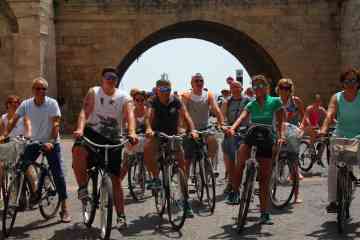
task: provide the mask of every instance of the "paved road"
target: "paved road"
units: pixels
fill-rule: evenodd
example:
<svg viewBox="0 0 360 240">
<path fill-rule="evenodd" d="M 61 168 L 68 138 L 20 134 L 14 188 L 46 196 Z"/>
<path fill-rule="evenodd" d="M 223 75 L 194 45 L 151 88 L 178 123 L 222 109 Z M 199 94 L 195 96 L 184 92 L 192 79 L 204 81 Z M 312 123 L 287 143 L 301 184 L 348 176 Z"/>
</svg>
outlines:
<svg viewBox="0 0 360 240">
<path fill-rule="evenodd" d="M 111 239 L 230 239 L 265 239 L 269 240 L 292 239 L 360 239 L 360 214 L 359 191 L 357 191 L 355 200 L 352 207 L 353 217 L 348 226 L 348 234 L 341 236 L 337 234 L 335 214 L 327 214 L 324 209 L 327 204 L 327 188 L 324 169 L 316 168 L 301 183 L 301 192 L 304 203 L 292 206 L 282 211 L 273 210 L 273 225 L 262 226 L 257 224 L 259 212 L 257 199 L 252 205 L 248 223 L 244 232 L 239 236 L 234 230 L 234 217 L 237 212 L 237 207 L 225 205 L 223 201 L 222 191 L 224 187 L 223 176 L 219 177 L 217 189 L 218 193 L 216 210 L 213 216 L 209 216 L 201 211 L 201 206 L 194 199 L 193 204 L 195 217 L 187 220 L 183 229 L 179 232 L 172 231 L 169 224 L 165 222 L 159 227 L 159 217 L 155 214 L 154 201 L 150 198 L 142 203 L 137 203 L 131 200 L 126 189 L 126 211 L 128 219 L 128 229 L 120 233 L 115 228 L 112 232 Z M 67 171 L 67 178 L 69 182 L 70 204 L 73 217 L 73 222 L 69 224 L 62 224 L 57 217 L 49 221 L 44 221 L 37 210 L 29 211 L 20 213 L 16 221 L 13 236 L 9 239 L 35 239 L 39 240 L 46 239 L 52 240 L 75 239 L 91 240 L 98 239 L 99 231 L 96 227 L 89 229 L 82 226 L 79 212 L 80 206 L 76 198 L 76 186 L 71 167 L 71 158 L 70 153 L 72 140 L 63 140 L 63 148 Z"/>
</svg>

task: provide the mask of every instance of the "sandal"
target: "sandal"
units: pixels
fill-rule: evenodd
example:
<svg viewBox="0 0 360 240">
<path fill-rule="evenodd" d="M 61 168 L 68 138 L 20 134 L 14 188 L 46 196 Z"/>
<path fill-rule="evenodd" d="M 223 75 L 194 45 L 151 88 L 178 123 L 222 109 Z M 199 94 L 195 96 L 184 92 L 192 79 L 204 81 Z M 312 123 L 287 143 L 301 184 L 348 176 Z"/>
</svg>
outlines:
<svg viewBox="0 0 360 240">
<path fill-rule="evenodd" d="M 66 216 L 64 211 L 60 211 L 59 213 L 60 217 L 61 220 L 59 220 L 63 223 L 70 223 L 72 220 L 71 216 L 68 214 L 66 214 Z"/>
</svg>

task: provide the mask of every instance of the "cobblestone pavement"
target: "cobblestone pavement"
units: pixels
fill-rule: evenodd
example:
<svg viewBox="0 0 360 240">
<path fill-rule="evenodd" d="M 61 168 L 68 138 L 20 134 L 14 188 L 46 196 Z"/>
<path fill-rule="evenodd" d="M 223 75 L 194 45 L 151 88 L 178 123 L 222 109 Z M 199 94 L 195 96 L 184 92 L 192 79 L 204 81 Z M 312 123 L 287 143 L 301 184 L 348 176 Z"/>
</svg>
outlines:
<svg viewBox="0 0 360 240">
<path fill-rule="evenodd" d="M 337 231 L 335 214 L 327 214 L 324 209 L 327 204 L 327 185 L 325 175 L 325 171 L 316 166 L 305 178 L 301 183 L 301 196 L 304 201 L 302 204 L 294 205 L 283 211 L 273 210 L 273 219 L 274 225 L 266 225 L 262 226 L 257 224 L 259 215 L 258 200 L 252 203 L 248 222 L 244 231 L 240 236 L 234 231 L 235 216 L 239 207 L 227 206 L 223 201 L 222 191 L 224 187 L 223 175 L 218 178 L 217 195 L 217 203 L 214 215 L 208 217 L 196 200 L 192 201 L 195 217 L 186 220 L 184 228 L 179 232 L 173 232 L 166 220 L 159 228 L 160 218 L 155 214 L 154 199 L 150 198 L 142 203 L 136 203 L 129 197 L 126 189 L 126 212 L 128 220 L 128 229 L 121 232 L 114 229 L 110 238 L 115 239 L 233 239 L 265 239 L 269 240 L 292 239 L 360 239 L 360 214 L 359 191 L 356 192 L 356 196 L 351 209 L 353 216 L 347 227 L 347 234 L 340 236 Z M 67 178 L 69 183 L 70 201 L 73 222 L 69 224 L 61 224 L 58 217 L 44 222 L 37 209 L 19 213 L 13 234 L 9 239 L 35 239 L 39 240 L 46 239 L 52 240 L 73 239 L 82 239 L 87 240 L 98 239 L 99 229 L 95 226 L 91 229 L 84 227 L 81 223 L 79 201 L 76 200 L 76 186 L 71 167 L 71 140 L 63 140 L 63 148 L 67 171 Z M 98 218 L 94 221 L 98 224 Z"/>
</svg>

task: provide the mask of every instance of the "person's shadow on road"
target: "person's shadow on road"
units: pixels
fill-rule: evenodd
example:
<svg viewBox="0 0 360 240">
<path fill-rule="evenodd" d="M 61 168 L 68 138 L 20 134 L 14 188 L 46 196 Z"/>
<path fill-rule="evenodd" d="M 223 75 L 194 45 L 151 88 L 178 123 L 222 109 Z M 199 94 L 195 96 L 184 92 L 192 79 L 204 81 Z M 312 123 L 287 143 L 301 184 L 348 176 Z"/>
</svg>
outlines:
<svg viewBox="0 0 360 240">
<path fill-rule="evenodd" d="M 326 222 L 325 222 L 321 225 L 322 229 L 313 232 L 306 235 L 307 236 L 315 238 L 319 240 L 338 240 L 336 239 L 348 240 L 359 239 L 360 237 L 360 232 L 356 231 L 360 228 L 360 222 L 350 222 L 346 224 L 345 229 L 343 234 L 339 234 L 338 231 L 337 221 L 328 221 Z"/>
</svg>

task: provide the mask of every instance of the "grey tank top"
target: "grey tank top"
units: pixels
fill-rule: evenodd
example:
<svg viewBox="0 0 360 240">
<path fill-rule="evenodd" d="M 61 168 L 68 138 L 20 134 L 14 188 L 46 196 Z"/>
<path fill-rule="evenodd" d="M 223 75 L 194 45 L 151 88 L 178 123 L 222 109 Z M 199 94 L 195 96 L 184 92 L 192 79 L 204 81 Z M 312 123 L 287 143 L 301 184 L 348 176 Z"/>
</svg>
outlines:
<svg viewBox="0 0 360 240">
<path fill-rule="evenodd" d="M 204 129 L 208 127 L 208 123 L 210 110 L 208 99 L 208 93 L 204 90 L 202 96 L 197 96 L 191 93 L 189 98 L 186 102 L 186 106 L 190 116 L 192 119 L 194 123 L 196 129 L 199 130 Z"/>
<path fill-rule="evenodd" d="M 247 97 L 242 96 L 241 99 L 235 99 L 232 97 L 228 100 L 227 107 L 227 114 L 226 112 L 227 123 L 228 125 L 232 125 L 237 119 L 238 118 L 245 107 L 250 101 L 251 100 Z M 249 124 L 248 120 L 242 122 L 241 126 L 245 126 Z"/>
</svg>

